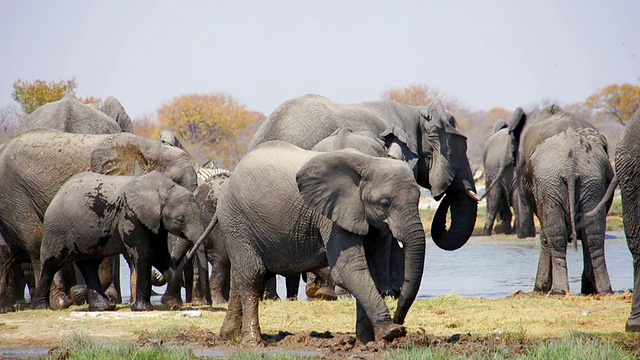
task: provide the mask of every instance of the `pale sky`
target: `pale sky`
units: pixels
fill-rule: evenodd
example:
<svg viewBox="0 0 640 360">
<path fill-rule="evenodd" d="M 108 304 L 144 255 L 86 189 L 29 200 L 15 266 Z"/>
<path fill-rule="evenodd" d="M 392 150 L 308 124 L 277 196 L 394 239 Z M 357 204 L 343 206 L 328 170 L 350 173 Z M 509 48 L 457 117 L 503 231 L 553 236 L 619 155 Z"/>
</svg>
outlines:
<svg viewBox="0 0 640 360">
<path fill-rule="evenodd" d="M 77 96 L 117 97 L 133 118 L 155 112 L 164 103 L 179 95 L 225 91 L 252 109 L 268 114 L 285 100 L 308 93 L 317 93 L 345 103 L 378 99 L 383 91 L 415 84 L 425 84 L 455 96 L 471 109 L 486 110 L 498 106 L 510 109 L 548 99 L 564 103 L 583 101 L 598 89 L 613 83 L 640 83 L 640 0 L 526 1 L 384 1 L 148 1 L 39 1 L 1 0 L 0 8 L 0 107 L 15 104 L 10 95 L 14 81 L 77 79 Z"/>
</svg>

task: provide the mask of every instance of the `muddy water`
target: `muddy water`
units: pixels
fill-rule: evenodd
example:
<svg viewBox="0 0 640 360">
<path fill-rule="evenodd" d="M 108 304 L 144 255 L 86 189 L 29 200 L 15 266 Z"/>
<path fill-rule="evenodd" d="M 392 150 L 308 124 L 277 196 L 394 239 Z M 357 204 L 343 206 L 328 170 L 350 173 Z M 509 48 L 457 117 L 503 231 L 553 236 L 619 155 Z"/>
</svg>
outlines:
<svg viewBox="0 0 640 360">
<path fill-rule="evenodd" d="M 540 249 L 539 238 L 518 239 L 514 236 L 499 235 L 491 237 L 472 237 L 467 244 L 458 250 L 450 252 L 439 249 L 431 240 L 427 238 L 427 250 L 424 273 L 418 298 L 431 298 L 451 294 L 467 297 L 497 298 L 507 296 L 519 291 L 532 291 L 535 278 Z M 605 248 L 606 262 L 614 291 L 624 291 L 633 287 L 632 261 L 623 232 L 609 232 L 606 237 Z M 580 294 L 581 273 L 583 266 L 581 245 L 576 251 L 571 244 L 567 252 L 567 259 L 571 293 Z M 278 276 L 278 292 L 281 297 L 285 296 L 284 278 Z M 123 284 L 128 284 L 129 270 L 123 260 L 122 270 Z M 299 289 L 299 299 L 305 299 L 303 282 Z M 127 286 L 123 286 L 123 295 L 127 300 L 130 294 Z M 165 291 L 163 287 L 154 287 L 154 291 L 161 294 Z M 159 296 L 154 296 L 153 301 L 159 301 Z"/>
</svg>

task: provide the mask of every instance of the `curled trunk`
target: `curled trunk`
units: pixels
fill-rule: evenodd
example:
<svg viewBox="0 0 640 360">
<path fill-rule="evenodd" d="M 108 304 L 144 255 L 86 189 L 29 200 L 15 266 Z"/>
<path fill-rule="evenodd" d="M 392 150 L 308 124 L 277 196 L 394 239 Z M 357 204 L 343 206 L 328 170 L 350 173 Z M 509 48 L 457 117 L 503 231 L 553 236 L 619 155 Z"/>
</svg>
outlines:
<svg viewBox="0 0 640 360">
<path fill-rule="evenodd" d="M 448 193 L 442 200 L 433 218 L 431 230 L 431 235 L 434 242 L 439 248 L 449 251 L 456 250 L 463 246 L 469 239 L 474 229 L 477 212 L 477 202 L 465 193 L 461 192 Z M 446 229 L 446 218 L 449 208 L 451 211 L 451 229 Z"/>
</svg>

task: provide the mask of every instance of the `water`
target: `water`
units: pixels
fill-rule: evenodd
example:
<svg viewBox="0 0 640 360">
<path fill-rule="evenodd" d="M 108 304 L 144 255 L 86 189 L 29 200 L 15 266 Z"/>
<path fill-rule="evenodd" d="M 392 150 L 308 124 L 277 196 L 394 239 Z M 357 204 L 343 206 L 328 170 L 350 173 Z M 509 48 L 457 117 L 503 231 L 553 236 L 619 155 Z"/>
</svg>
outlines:
<svg viewBox="0 0 640 360">
<path fill-rule="evenodd" d="M 499 298 L 507 296 L 519 291 L 529 292 L 533 290 L 540 248 L 539 238 L 518 239 L 514 236 L 499 235 L 491 237 L 472 237 L 465 246 L 455 251 L 446 251 L 439 249 L 428 237 L 424 272 L 418 297 L 422 299 L 454 294 L 465 297 Z M 623 232 L 608 232 L 605 244 L 605 257 L 613 291 L 622 291 L 633 288 L 633 263 Z M 581 275 L 583 267 L 581 244 L 576 251 L 571 243 L 567 251 L 567 262 L 570 290 L 572 294 L 579 294 L 581 286 Z M 129 284 L 129 268 L 123 259 L 121 267 L 122 284 Z M 277 291 L 282 299 L 286 294 L 284 277 L 277 276 Z M 130 297 L 129 286 L 123 285 L 122 290 L 125 301 Z M 305 300 L 304 283 L 301 281 L 298 299 Z M 164 294 L 164 287 L 153 287 L 155 293 Z M 152 301 L 159 302 L 161 296 L 153 296 Z"/>
</svg>

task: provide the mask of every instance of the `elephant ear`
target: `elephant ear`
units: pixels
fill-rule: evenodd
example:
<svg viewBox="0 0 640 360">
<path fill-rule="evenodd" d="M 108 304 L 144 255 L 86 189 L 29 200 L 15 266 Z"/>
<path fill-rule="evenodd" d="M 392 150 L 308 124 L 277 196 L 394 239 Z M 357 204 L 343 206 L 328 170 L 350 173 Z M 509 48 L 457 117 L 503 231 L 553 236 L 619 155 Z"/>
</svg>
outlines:
<svg viewBox="0 0 640 360">
<path fill-rule="evenodd" d="M 434 198 L 439 199 L 451 184 L 454 178 L 461 168 L 470 172 L 469 164 L 466 155 L 467 148 L 466 137 L 458 131 L 455 119 L 451 113 L 445 110 L 440 101 L 433 101 L 426 109 L 422 123 L 423 135 L 423 149 L 425 161 L 424 172 L 418 174 L 418 182 L 421 186 L 429 188 Z"/>
<path fill-rule="evenodd" d="M 104 140 L 92 151 L 91 158 L 91 171 L 108 175 L 143 175 L 154 169 L 151 163 L 148 161 L 137 142 L 137 137 L 131 134 L 119 134 L 109 136 Z M 158 147 L 162 144 L 158 142 Z"/>
<path fill-rule="evenodd" d="M 518 107 L 514 112 L 511 122 L 508 127 L 508 130 L 516 142 L 518 142 L 521 134 L 526 124 L 527 118 L 525 113 L 522 108 Z"/>
<path fill-rule="evenodd" d="M 360 235 L 368 234 L 369 225 L 366 219 L 364 205 L 360 197 L 360 189 L 361 175 L 358 169 L 363 169 L 369 157 L 352 150 L 339 150 L 318 155 L 313 157 L 300 168 L 296 175 L 297 186 L 304 203 L 312 209 L 321 213 L 329 218 L 339 226 L 347 231 Z"/>
<path fill-rule="evenodd" d="M 408 141 L 410 139 L 402 128 L 395 126 L 390 126 L 383 132 L 380 135 L 384 140 L 388 156 L 395 159 L 407 162 L 411 168 L 415 171 L 418 158 L 418 151 L 414 141 Z"/>
<path fill-rule="evenodd" d="M 129 116 L 120 102 L 115 98 L 109 95 L 102 103 L 100 106 L 100 110 L 104 113 L 108 115 L 118 123 L 123 132 L 133 133 L 133 124 Z"/>
<path fill-rule="evenodd" d="M 494 125 L 492 129 L 491 134 L 494 134 L 499 131 L 503 129 L 508 128 L 508 124 L 503 120 L 498 120 Z"/>
<path fill-rule="evenodd" d="M 167 194 L 175 184 L 165 176 L 155 171 L 143 176 L 136 177 L 126 185 L 123 192 L 128 208 L 133 212 L 137 219 L 155 234 L 159 232 L 162 215 L 162 211 Z"/>
</svg>

